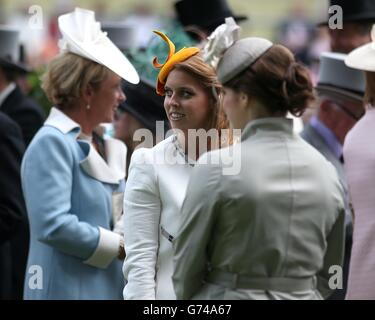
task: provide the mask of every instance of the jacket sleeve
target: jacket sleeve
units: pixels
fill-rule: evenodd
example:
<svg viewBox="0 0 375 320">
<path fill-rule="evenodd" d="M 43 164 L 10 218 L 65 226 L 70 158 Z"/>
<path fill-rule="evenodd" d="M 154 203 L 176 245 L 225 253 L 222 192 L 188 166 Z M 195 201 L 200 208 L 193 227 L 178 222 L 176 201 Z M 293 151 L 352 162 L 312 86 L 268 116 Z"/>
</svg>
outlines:
<svg viewBox="0 0 375 320">
<path fill-rule="evenodd" d="M 317 286 L 318 290 L 325 299 L 329 297 L 333 293 L 338 282 L 342 284 L 344 252 L 345 246 L 345 215 L 346 217 L 344 200 L 345 194 L 341 184 L 337 186 L 337 192 L 332 192 L 332 196 L 336 198 L 337 202 L 337 211 L 338 213 L 337 218 L 327 237 L 327 248 L 324 256 L 323 267 L 317 276 Z M 337 177 L 336 171 L 335 174 Z"/>
<path fill-rule="evenodd" d="M 24 146 L 21 132 L 17 124 L 4 115 L 1 115 L 2 119 L 0 127 L 0 146 L 1 150 L 0 165 L 0 244 L 8 240 L 13 235 L 15 230 L 19 227 L 24 220 L 27 220 L 26 211 L 21 186 L 20 171 L 21 161 L 24 150 Z"/>
<path fill-rule="evenodd" d="M 155 299 L 155 289 L 156 285 L 155 281 L 157 256 L 159 241 L 159 226 L 161 210 L 161 206 L 154 169 L 152 163 L 152 159 L 147 158 L 147 152 L 152 153 L 152 150 L 140 149 L 133 153 L 129 171 L 129 175 L 125 189 L 124 202 L 124 234 L 126 258 L 123 267 L 123 273 L 127 283 L 123 292 L 124 299 L 128 300 L 133 299 Z"/>
<path fill-rule="evenodd" d="M 113 259 L 119 247 L 115 245 L 116 241 L 120 242 L 120 235 L 115 235 L 110 231 L 79 220 L 77 215 L 71 212 L 71 198 L 73 190 L 73 168 L 74 162 L 73 155 L 62 134 L 56 130 L 39 137 L 28 149 L 22 164 L 22 182 L 32 233 L 38 240 L 63 252 L 81 259 L 86 263 L 96 267 L 105 268 Z"/>
<path fill-rule="evenodd" d="M 191 299 L 194 294 L 199 290 L 203 283 L 208 269 L 208 258 L 207 253 L 215 219 L 215 214 L 218 209 L 218 190 L 220 171 L 219 167 L 210 166 L 197 164 L 193 171 L 188 187 L 181 214 L 181 222 L 178 235 L 173 243 L 174 253 L 174 272 L 172 278 L 177 299 Z"/>
</svg>

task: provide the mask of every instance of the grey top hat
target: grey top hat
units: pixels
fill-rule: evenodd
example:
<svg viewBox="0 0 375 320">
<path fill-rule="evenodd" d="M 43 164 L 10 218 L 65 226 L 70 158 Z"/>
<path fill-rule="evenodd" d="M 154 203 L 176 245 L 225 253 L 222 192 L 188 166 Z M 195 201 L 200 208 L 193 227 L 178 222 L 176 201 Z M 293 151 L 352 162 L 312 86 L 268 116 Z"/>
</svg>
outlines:
<svg viewBox="0 0 375 320">
<path fill-rule="evenodd" d="M 316 88 L 319 93 L 334 93 L 351 98 L 362 102 L 365 90 L 365 78 L 363 72 L 349 67 L 345 65 L 345 60 L 348 54 L 326 52 L 321 55 L 320 60 L 320 65 L 318 81 Z"/>
<path fill-rule="evenodd" d="M 123 23 L 110 22 L 102 23 L 102 30 L 106 32 L 108 36 L 112 41 L 119 49 L 125 51 L 137 48 L 136 47 L 137 39 L 136 40 L 137 34 L 135 27 L 127 25 Z"/>
<path fill-rule="evenodd" d="M 5 26 L 0 26 L 0 64 L 1 66 L 23 72 L 28 72 L 29 70 L 24 64 L 20 62 L 19 57 L 20 59 L 20 50 L 19 35 L 19 31 Z"/>
<path fill-rule="evenodd" d="M 246 38 L 237 41 L 230 47 L 226 50 L 218 65 L 217 69 L 217 73 L 219 81 L 224 84 L 239 74 L 251 65 L 269 49 L 273 46 L 272 42 L 266 39 L 254 37 Z"/>
</svg>

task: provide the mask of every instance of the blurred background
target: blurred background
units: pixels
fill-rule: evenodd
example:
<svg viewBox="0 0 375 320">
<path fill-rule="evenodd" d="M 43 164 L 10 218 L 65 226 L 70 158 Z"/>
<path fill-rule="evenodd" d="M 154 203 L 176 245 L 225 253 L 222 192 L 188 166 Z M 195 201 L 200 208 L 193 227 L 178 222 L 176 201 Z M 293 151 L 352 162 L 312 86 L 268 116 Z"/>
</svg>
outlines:
<svg viewBox="0 0 375 320">
<path fill-rule="evenodd" d="M 145 77 L 151 79 L 156 76 L 147 65 L 151 65 L 149 58 L 154 52 L 143 55 L 138 53 L 146 50 L 156 37 L 150 32 L 154 29 L 163 30 L 175 42 L 177 36 L 168 34 L 168 30 L 165 26 L 167 21 L 177 20 L 173 0 L 85 0 L 75 1 L 69 0 L 33 1 L 19 0 L 0 0 L 0 24 L 12 26 L 20 30 L 20 38 L 23 48 L 21 53 L 23 61 L 34 70 L 25 80 L 24 89 L 47 109 L 50 107 L 38 86 L 39 82 L 39 76 L 47 62 L 59 52 L 58 45 L 59 33 L 57 23 L 57 18 L 60 14 L 68 12 L 77 6 L 95 11 L 97 19 L 104 24 L 117 23 L 125 24 L 135 29 L 136 34 L 131 41 L 125 40 L 132 44 L 121 49 L 128 55 L 134 55 L 138 61 L 132 61 Z M 328 10 L 328 0 L 317 0 L 313 1 L 305 0 L 227 0 L 228 4 L 234 14 L 247 16 L 248 20 L 241 22 L 241 36 L 261 36 L 285 45 L 293 51 L 301 61 L 308 65 L 315 81 L 319 55 L 321 51 L 329 51 L 329 40 L 326 28 L 316 28 L 317 23 L 326 19 Z M 188 45 L 185 39 L 181 39 L 181 43 Z"/>
</svg>

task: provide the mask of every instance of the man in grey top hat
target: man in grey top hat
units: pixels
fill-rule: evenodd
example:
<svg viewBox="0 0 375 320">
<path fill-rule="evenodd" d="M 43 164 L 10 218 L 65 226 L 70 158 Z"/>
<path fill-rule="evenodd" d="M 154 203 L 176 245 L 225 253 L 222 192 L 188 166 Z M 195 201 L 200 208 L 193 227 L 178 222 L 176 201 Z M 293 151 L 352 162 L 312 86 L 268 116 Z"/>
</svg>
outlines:
<svg viewBox="0 0 375 320">
<path fill-rule="evenodd" d="M 346 197 L 346 245 L 344 267 L 344 288 L 335 292 L 331 299 L 344 299 L 346 290 L 347 273 L 350 255 L 352 230 L 352 223 L 348 187 L 344 171 L 343 160 L 343 145 L 346 135 L 364 113 L 364 108 L 362 102 L 365 89 L 365 80 L 363 74 L 359 71 L 347 67 L 344 62 L 346 54 L 334 53 L 323 53 L 321 59 L 318 83 L 316 87 L 318 98 L 317 114 L 311 118 L 309 123 L 305 127 L 301 135 L 304 139 L 324 155 L 335 167 L 345 191 Z"/>
</svg>

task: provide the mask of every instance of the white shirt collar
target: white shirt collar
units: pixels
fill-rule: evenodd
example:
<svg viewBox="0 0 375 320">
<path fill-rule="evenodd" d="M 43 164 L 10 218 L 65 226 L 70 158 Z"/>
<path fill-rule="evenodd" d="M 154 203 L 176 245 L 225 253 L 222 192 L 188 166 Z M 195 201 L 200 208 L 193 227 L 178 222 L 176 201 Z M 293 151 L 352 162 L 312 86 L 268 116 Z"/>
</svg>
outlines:
<svg viewBox="0 0 375 320">
<path fill-rule="evenodd" d="M 79 128 L 79 133 L 78 131 L 77 136 L 79 135 L 81 128 L 79 124 L 74 121 L 64 113 L 60 110 L 54 107 L 52 107 L 52 108 L 49 115 L 44 124 L 50 126 L 54 127 L 61 131 L 64 134 L 68 133 L 74 129 Z"/>
<path fill-rule="evenodd" d="M 1 106 L 5 100 L 11 93 L 16 87 L 16 84 L 13 82 L 11 82 L 4 90 L 0 92 L 0 108 Z"/>
</svg>

